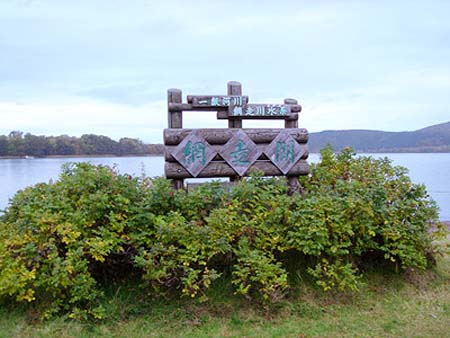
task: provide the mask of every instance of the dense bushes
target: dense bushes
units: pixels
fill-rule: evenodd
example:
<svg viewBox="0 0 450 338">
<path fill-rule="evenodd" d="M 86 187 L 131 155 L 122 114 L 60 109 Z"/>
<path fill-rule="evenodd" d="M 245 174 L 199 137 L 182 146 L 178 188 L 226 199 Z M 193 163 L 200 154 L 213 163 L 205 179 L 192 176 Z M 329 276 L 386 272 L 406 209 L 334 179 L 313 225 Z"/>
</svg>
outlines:
<svg viewBox="0 0 450 338">
<path fill-rule="evenodd" d="M 279 300 L 295 283 L 291 275 L 308 274 L 324 289 L 357 289 L 363 267 L 375 259 L 380 259 L 398 268 L 425 268 L 432 250 L 429 226 L 437 222 L 437 207 L 428 198 L 424 186 L 412 184 L 403 168 L 391 166 L 390 160 L 356 156 L 348 149 L 335 156 L 330 149 L 324 149 L 320 163 L 311 166 L 311 175 L 302 178 L 303 194 L 288 196 L 285 180 L 256 177 L 240 182 L 230 192 L 218 183 L 205 184 L 193 192 L 173 191 L 167 179 L 135 178 L 119 174 L 110 168 L 83 163 L 64 167 L 60 178 L 56 183 L 39 184 L 19 192 L 13 199 L 0 224 L 0 298 L 14 297 L 17 301 L 33 303 L 45 317 L 61 311 L 69 311 L 73 317 L 104 316 L 99 300 L 102 296 L 102 285 L 112 279 L 138 278 L 154 296 L 167 292 L 193 297 L 204 297 L 204 292 L 219 276 L 228 276 L 238 294 L 268 302 Z"/>
</svg>

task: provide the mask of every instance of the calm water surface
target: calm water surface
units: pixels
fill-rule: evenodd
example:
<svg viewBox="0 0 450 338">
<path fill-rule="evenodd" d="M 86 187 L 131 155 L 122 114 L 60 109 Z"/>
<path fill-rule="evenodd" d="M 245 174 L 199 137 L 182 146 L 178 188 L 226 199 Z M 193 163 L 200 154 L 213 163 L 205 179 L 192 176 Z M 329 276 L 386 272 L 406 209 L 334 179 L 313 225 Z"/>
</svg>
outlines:
<svg viewBox="0 0 450 338">
<path fill-rule="evenodd" d="M 30 159 L 6 159 L 0 160 L 0 209 L 4 209 L 7 205 L 9 199 L 14 195 L 16 191 L 39 182 L 47 182 L 51 179 L 55 180 L 59 176 L 62 164 L 68 162 L 87 162 L 112 166 L 117 166 L 120 172 L 132 175 L 140 175 L 144 173 L 148 176 L 162 176 L 164 169 L 164 159 L 160 157 L 103 157 L 99 158 L 60 158 Z M 408 168 L 413 182 L 425 184 L 430 194 L 440 207 L 440 219 L 445 220 L 450 220 L 450 153 L 434 154 L 415 154 L 363 154 L 375 157 L 387 157 L 393 160 L 394 164 Z M 319 158 L 318 154 L 310 154 L 309 162 L 316 162 Z"/>
<path fill-rule="evenodd" d="M 19 190 L 31 185 L 41 182 L 47 182 L 50 180 L 56 180 L 59 176 L 63 164 L 69 162 L 88 162 L 97 165 L 99 164 L 111 166 L 117 166 L 120 173 L 126 173 L 135 176 L 140 175 L 144 172 L 147 176 L 162 176 L 164 172 L 164 157 L 96 157 L 82 158 L 78 157 L 76 158 L 47 158 L 25 159 L 0 159 L 0 210 L 6 207 L 9 199 Z"/>
</svg>

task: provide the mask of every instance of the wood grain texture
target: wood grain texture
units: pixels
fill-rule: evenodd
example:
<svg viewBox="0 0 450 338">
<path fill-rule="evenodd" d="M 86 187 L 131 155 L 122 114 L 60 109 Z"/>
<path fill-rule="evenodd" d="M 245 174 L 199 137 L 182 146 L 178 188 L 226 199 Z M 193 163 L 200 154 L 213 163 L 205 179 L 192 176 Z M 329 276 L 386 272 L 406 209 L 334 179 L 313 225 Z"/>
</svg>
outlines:
<svg viewBox="0 0 450 338">
<path fill-rule="evenodd" d="M 196 107 L 189 103 L 169 103 L 168 107 L 169 111 L 216 111 L 221 110 L 228 111 L 228 106 L 214 106 L 216 107 L 210 106 L 198 106 Z"/>
<path fill-rule="evenodd" d="M 292 115 L 291 114 L 291 106 L 283 104 L 248 104 L 242 106 L 230 105 L 228 115 L 231 118 L 243 118 L 247 117 L 254 118 L 265 118 L 269 117 L 274 118 L 278 118 Z"/>
<path fill-rule="evenodd" d="M 230 116 L 228 110 L 218 110 L 217 113 L 217 119 L 220 120 L 237 120 L 235 121 L 244 120 L 298 120 L 298 113 L 292 113 L 288 115 L 280 116 L 249 116 L 251 115 L 243 116 Z"/>
<path fill-rule="evenodd" d="M 168 89 L 167 93 L 168 109 L 168 128 L 182 128 L 182 111 L 170 111 L 170 104 L 182 104 L 182 90 L 173 88 L 172 89 Z M 184 181 L 181 179 L 176 179 L 172 181 L 172 186 L 176 189 L 182 189 L 184 185 Z"/>
<path fill-rule="evenodd" d="M 238 175 L 242 177 L 249 168 L 262 154 L 262 150 L 240 129 L 226 144 L 221 147 L 219 154 L 235 171 Z"/>
<path fill-rule="evenodd" d="M 239 95 L 197 95 L 193 96 L 189 96 L 188 104 L 189 102 L 193 108 L 197 108 L 210 107 L 212 108 L 217 107 L 228 107 L 232 105 L 242 106 L 248 103 L 248 97 Z"/>
<path fill-rule="evenodd" d="M 172 111 L 168 108 L 168 124 L 169 128 L 182 128 L 182 111 Z M 171 103 L 181 104 L 182 102 L 182 91 L 179 89 L 169 89 L 168 92 L 168 105 L 169 107 Z"/>
<path fill-rule="evenodd" d="M 300 182 L 298 177 L 294 176 L 288 176 L 287 181 L 288 179 L 289 195 L 297 194 L 295 193 L 301 193 L 301 187 Z M 285 122 L 285 128 L 298 128 L 298 118 L 294 120 L 292 119 L 286 119 Z M 301 107 L 296 99 L 289 98 L 285 98 L 283 103 L 294 106 L 295 105 L 300 107 L 299 111 L 297 112 L 301 112 Z M 306 151 L 306 157 L 308 157 L 308 151 Z"/>
<path fill-rule="evenodd" d="M 236 174 L 232 167 L 223 161 L 224 162 L 211 162 L 195 177 L 200 178 L 225 177 L 235 176 Z M 271 161 L 256 161 L 249 169 L 246 174 L 247 175 L 256 171 L 262 171 L 267 176 L 285 176 Z M 183 166 L 178 163 L 170 162 L 165 162 L 165 173 L 167 178 L 175 179 L 194 178 Z M 309 174 L 309 164 L 304 160 L 299 160 L 291 169 L 287 174 L 287 176 L 297 176 Z"/>
<path fill-rule="evenodd" d="M 228 95 L 242 95 L 242 86 L 240 82 L 234 81 L 229 81 L 227 84 L 227 91 Z"/>
<path fill-rule="evenodd" d="M 184 180 L 182 179 L 172 179 L 172 183 L 171 181 L 172 187 L 176 190 L 183 189 L 184 187 Z"/>
<path fill-rule="evenodd" d="M 309 173 L 307 140 L 308 142 L 308 133 L 306 129 L 298 128 L 298 118 L 302 108 L 295 99 L 286 98 L 282 104 L 248 104 L 249 98 L 242 95 L 242 85 L 235 81 L 229 81 L 227 85 L 227 95 L 188 95 L 186 104 L 182 102 L 182 92 L 178 89 L 168 89 L 168 124 L 169 128 L 164 130 L 165 158 L 165 171 L 166 177 L 172 179 L 172 184 L 177 189 L 184 188 L 184 179 L 196 177 L 202 178 L 227 177 L 234 181 L 255 171 L 261 171 L 267 176 L 287 176 L 290 194 L 299 192 L 301 188 L 298 177 Z M 216 112 L 218 119 L 228 119 L 228 129 L 183 129 L 183 112 L 212 111 Z M 260 128 L 242 129 L 243 119 L 256 120 L 284 120 L 285 128 Z"/>
<path fill-rule="evenodd" d="M 242 87 L 241 83 L 235 81 L 231 81 L 227 83 L 227 94 L 230 95 L 242 95 Z M 242 128 L 242 121 L 240 120 L 229 120 L 228 123 L 228 127 L 231 128 Z"/>
<path fill-rule="evenodd" d="M 271 161 L 286 175 L 290 170 L 304 154 L 304 149 L 291 137 L 289 133 L 289 129 L 283 129 L 277 136 L 269 145 L 270 146 L 265 147 L 264 152 Z"/>
<path fill-rule="evenodd" d="M 196 177 L 207 165 L 216 155 L 217 153 L 212 146 L 207 143 L 204 138 L 198 135 L 197 131 L 193 131 L 190 135 L 183 140 L 179 145 L 175 147 L 171 154 L 186 170 L 190 172 L 193 177 Z"/>
<path fill-rule="evenodd" d="M 227 84 L 227 94 L 230 95 L 242 95 L 242 84 L 236 81 L 229 81 Z M 228 120 L 228 127 L 231 128 L 242 128 L 242 120 Z M 230 176 L 230 182 L 238 181 L 239 177 L 240 176 Z"/>
<path fill-rule="evenodd" d="M 298 104 L 298 100 L 291 98 L 288 98 L 284 99 L 284 104 L 286 104 L 297 107 L 299 108 L 295 108 L 296 113 L 297 112 L 301 112 L 302 106 Z"/>
<path fill-rule="evenodd" d="M 221 114 L 219 116 L 220 119 L 226 119 L 230 117 L 228 111 L 230 106 L 235 106 L 234 104 L 226 105 L 222 103 L 215 105 L 204 104 L 184 103 L 180 103 L 168 102 L 168 110 L 171 111 L 221 111 Z M 290 113 L 284 118 L 288 118 L 296 113 L 300 112 L 302 106 L 294 105 L 290 107 Z M 201 102 L 201 98 L 205 98 L 209 100 L 213 97 L 222 98 L 229 98 L 233 99 L 233 96 L 197 96 Z M 263 106 L 281 106 L 274 104 L 267 104 Z M 264 105 L 251 105 L 254 107 Z M 248 98 L 245 96 L 240 96 L 243 98 Z M 259 117 L 255 115 L 254 118 Z M 218 102 L 223 102 L 222 100 Z M 247 104 L 246 104 L 248 106 L 252 106 Z"/>
<path fill-rule="evenodd" d="M 176 149 L 177 146 L 172 145 L 170 146 L 166 146 L 164 157 L 165 157 L 165 161 L 172 162 L 179 162 L 172 156 L 172 152 Z M 269 146 L 269 143 L 260 143 L 256 144 L 257 150 L 262 152 L 261 153 L 257 160 L 269 160 L 266 154 L 263 153 L 264 149 Z M 219 154 L 223 146 L 224 145 L 210 145 L 218 155 L 217 155 L 211 160 L 216 161 L 224 161 L 223 157 Z M 303 143 L 299 145 L 301 147 L 303 154 L 300 159 L 307 159 L 309 155 L 308 145 Z"/>
<path fill-rule="evenodd" d="M 199 129 L 198 132 L 210 145 L 218 145 L 225 144 L 240 129 L 236 128 L 229 129 L 217 128 L 212 128 L 208 129 Z M 251 140 L 257 144 L 262 143 L 269 143 L 273 141 L 284 128 L 243 128 L 242 130 L 249 136 Z M 165 145 L 177 145 L 195 129 L 172 129 L 164 129 L 163 135 Z M 307 130 L 304 128 L 289 128 L 288 133 L 299 143 L 307 143 L 309 135 Z"/>
<path fill-rule="evenodd" d="M 285 128 L 298 128 L 298 118 L 296 119 L 286 119 L 285 122 Z M 301 110 L 301 106 L 299 105 L 297 100 L 290 98 L 286 98 L 284 101 L 285 104 L 293 106 L 297 106 L 300 107 L 299 113 Z"/>
</svg>

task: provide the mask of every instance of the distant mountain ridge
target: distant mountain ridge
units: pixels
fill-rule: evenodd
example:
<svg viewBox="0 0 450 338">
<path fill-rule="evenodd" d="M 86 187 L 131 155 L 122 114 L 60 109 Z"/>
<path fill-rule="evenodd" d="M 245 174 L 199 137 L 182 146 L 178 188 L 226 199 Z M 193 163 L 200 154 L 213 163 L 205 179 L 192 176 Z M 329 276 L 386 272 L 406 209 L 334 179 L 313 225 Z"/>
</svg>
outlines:
<svg viewBox="0 0 450 338">
<path fill-rule="evenodd" d="M 332 145 L 335 151 L 350 146 L 357 152 L 435 152 L 450 152 L 450 121 L 420 129 L 415 131 L 395 132 L 389 132 L 373 130 L 329 130 L 310 134 L 309 145 L 309 151 L 313 153 L 318 152 L 328 144 Z"/>
</svg>

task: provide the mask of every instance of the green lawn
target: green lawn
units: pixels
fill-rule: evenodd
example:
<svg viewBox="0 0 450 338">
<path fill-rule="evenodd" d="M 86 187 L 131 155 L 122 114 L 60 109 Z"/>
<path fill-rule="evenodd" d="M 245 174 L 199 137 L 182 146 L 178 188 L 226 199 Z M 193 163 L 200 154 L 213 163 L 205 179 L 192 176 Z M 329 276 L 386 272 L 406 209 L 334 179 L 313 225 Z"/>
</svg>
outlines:
<svg viewBox="0 0 450 338">
<path fill-rule="evenodd" d="M 411 272 L 404 275 L 369 273 L 367 285 L 363 287 L 360 293 L 350 294 L 325 294 L 311 287 L 304 287 L 281 304 L 269 310 L 233 296 L 230 290 L 223 285 L 216 285 L 208 302 L 202 304 L 191 300 L 177 301 L 172 300 L 160 301 L 149 300 L 136 289 L 119 287 L 111 288 L 105 301 L 110 317 L 106 320 L 98 323 L 73 321 L 62 317 L 45 322 L 40 322 L 33 319 L 33 311 L 17 308 L 12 304 L 3 306 L 0 310 L 0 337 L 188 337 L 434 337 L 450 337 L 450 256 L 438 259 L 437 267 L 432 270 L 424 272 Z"/>
</svg>

